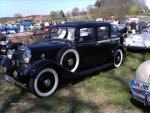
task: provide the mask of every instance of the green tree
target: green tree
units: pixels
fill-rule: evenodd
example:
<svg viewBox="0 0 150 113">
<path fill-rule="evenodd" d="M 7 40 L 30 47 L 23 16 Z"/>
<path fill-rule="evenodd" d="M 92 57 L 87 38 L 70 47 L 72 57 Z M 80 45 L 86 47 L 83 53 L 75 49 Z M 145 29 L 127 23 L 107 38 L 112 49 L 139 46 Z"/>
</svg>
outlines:
<svg viewBox="0 0 150 113">
<path fill-rule="evenodd" d="M 132 15 L 136 15 L 137 14 L 139 10 L 138 6 L 134 6 L 136 5 L 132 6 L 131 6 L 129 10 L 129 13 Z"/>
<path fill-rule="evenodd" d="M 101 0 L 97 0 L 94 5 L 96 7 L 100 7 L 101 5 Z"/>
<path fill-rule="evenodd" d="M 74 8 L 73 8 L 71 12 L 72 16 L 77 16 L 78 15 L 80 10 L 78 9 L 80 8 L 76 7 Z"/>
<path fill-rule="evenodd" d="M 22 15 L 18 13 L 16 13 L 15 12 L 14 17 L 18 18 L 22 18 Z"/>
<path fill-rule="evenodd" d="M 50 14 L 51 19 L 53 20 L 57 20 L 58 19 L 58 15 L 56 11 L 51 11 Z"/>
<path fill-rule="evenodd" d="M 60 17 L 64 18 L 65 16 L 64 12 L 62 11 L 64 10 L 60 10 L 59 15 Z"/>
</svg>

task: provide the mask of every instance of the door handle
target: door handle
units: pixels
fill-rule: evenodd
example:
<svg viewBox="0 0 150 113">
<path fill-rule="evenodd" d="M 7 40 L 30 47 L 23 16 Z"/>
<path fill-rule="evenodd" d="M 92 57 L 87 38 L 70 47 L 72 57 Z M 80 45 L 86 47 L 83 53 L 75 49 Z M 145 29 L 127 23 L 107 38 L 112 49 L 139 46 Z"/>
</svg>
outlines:
<svg viewBox="0 0 150 113">
<path fill-rule="evenodd" d="M 96 43 L 96 46 L 101 45 L 101 43 Z"/>
</svg>

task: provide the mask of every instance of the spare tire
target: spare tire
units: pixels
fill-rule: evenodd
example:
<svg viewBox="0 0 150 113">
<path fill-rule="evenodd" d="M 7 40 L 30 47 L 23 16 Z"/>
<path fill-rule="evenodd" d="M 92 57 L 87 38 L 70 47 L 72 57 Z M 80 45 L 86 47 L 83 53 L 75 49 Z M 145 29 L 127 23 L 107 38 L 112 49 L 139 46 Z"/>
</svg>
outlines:
<svg viewBox="0 0 150 113">
<path fill-rule="evenodd" d="M 69 47 L 68 47 L 61 49 L 58 53 L 56 59 L 58 63 L 64 67 L 72 72 L 75 72 L 77 69 L 79 65 L 79 55 L 77 51 L 73 48 Z"/>
</svg>

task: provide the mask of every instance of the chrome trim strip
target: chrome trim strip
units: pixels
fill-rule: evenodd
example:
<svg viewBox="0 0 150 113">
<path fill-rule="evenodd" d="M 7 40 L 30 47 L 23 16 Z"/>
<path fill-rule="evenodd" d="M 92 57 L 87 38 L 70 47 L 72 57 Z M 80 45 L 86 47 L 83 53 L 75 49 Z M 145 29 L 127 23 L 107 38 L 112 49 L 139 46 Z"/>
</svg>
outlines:
<svg viewBox="0 0 150 113">
<path fill-rule="evenodd" d="M 119 42 L 120 38 L 115 38 L 111 40 L 113 41 L 117 41 L 118 40 Z"/>
<path fill-rule="evenodd" d="M 85 42 L 84 44 L 84 42 L 76 45 L 79 47 L 82 46 L 93 45 L 94 45 L 98 42 L 96 41 L 92 42 L 88 42 L 87 43 Z"/>
<path fill-rule="evenodd" d="M 111 42 L 111 39 L 105 39 L 107 40 L 97 41 L 98 44 L 107 42 Z"/>
</svg>

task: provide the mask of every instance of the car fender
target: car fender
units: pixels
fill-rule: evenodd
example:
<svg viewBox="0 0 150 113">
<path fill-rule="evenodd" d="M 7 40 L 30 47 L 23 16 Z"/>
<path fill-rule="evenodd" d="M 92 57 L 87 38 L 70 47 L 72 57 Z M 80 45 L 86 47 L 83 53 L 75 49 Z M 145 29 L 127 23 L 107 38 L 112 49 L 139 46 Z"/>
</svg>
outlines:
<svg viewBox="0 0 150 113">
<path fill-rule="evenodd" d="M 8 71 L 11 71 L 12 69 L 11 65 L 12 65 L 10 58 L 9 60 L 8 57 L 4 57 L 1 62 L 2 67 L 6 67 Z"/>
<path fill-rule="evenodd" d="M 112 54 L 112 59 L 114 55 L 116 50 L 119 49 L 121 49 L 123 51 L 124 57 L 126 56 L 126 52 L 124 46 L 120 44 L 115 46 L 114 47 L 111 52 Z"/>
<path fill-rule="evenodd" d="M 61 76 L 65 78 L 71 78 L 72 76 L 70 75 L 74 74 L 68 70 L 57 63 L 51 60 L 50 60 L 44 59 L 46 60 L 39 60 L 34 63 L 31 65 L 25 70 L 23 75 L 26 76 L 28 76 L 30 78 L 31 77 L 35 77 L 38 73 L 39 71 L 45 68 L 49 67 L 53 68 L 58 72 L 59 76 Z"/>
</svg>

